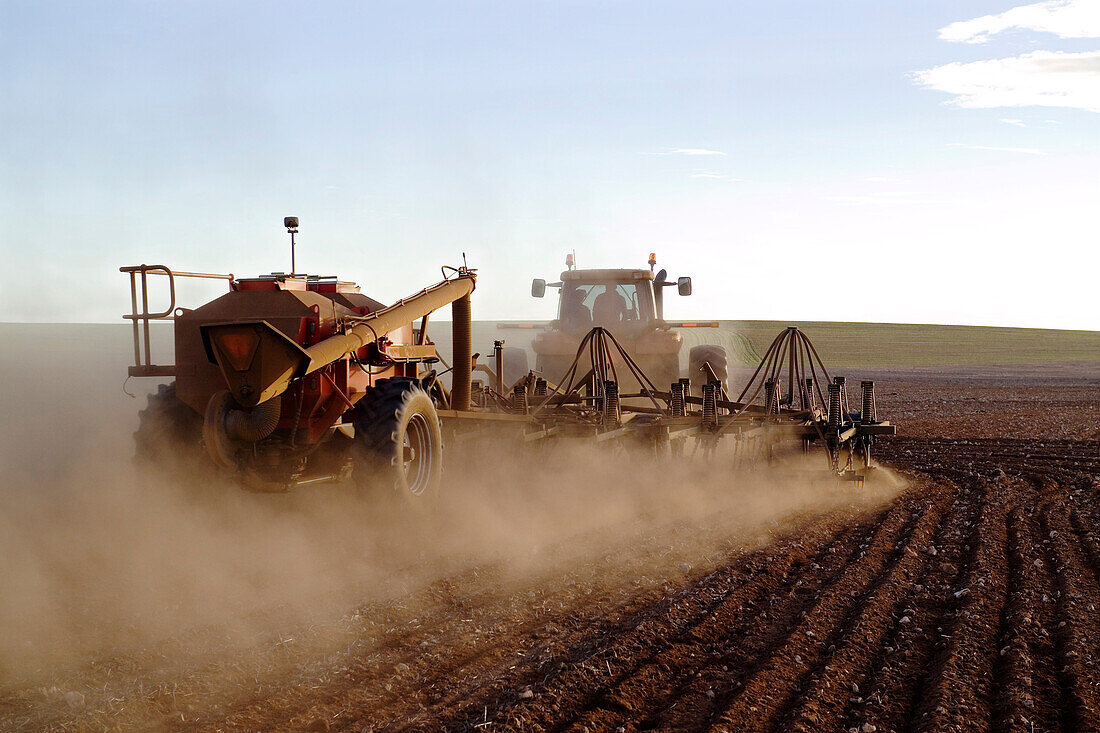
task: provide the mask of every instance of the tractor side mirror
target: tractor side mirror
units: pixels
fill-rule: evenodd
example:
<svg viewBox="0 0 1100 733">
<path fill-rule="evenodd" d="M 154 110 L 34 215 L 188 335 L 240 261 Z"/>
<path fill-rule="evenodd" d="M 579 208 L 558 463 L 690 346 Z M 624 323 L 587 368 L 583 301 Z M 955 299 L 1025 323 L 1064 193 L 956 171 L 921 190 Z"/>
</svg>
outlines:
<svg viewBox="0 0 1100 733">
<path fill-rule="evenodd" d="M 692 293 L 692 283 L 690 277 L 680 277 L 677 281 L 678 294 L 681 296 L 690 296 Z"/>
<path fill-rule="evenodd" d="M 546 281 L 543 279 L 535 279 L 532 281 L 531 292 L 532 297 L 541 298 L 545 296 L 546 286 Z"/>
</svg>

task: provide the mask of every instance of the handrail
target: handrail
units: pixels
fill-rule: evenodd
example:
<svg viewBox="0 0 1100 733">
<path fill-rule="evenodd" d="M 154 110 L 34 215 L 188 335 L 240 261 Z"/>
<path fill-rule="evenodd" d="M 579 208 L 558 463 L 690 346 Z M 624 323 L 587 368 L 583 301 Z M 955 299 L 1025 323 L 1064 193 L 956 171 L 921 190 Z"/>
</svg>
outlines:
<svg viewBox="0 0 1100 733">
<path fill-rule="evenodd" d="M 172 376 L 175 372 L 175 365 L 167 366 L 153 365 L 151 361 L 150 320 L 171 320 L 176 307 L 175 277 L 228 280 L 232 290 L 235 276 L 223 274 L 188 272 L 175 272 L 163 265 L 150 265 L 142 264 L 135 266 L 119 267 L 120 272 L 129 273 L 130 279 L 132 312 L 121 317 L 133 322 L 134 352 L 134 365 L 129 368 L 129 376 Z M 168 277 L 170 301 L 169 307 L 163 312 L 149 313 L 148 282 L 148 275 L 159 275 Z M 142 310 L 138 311 L 137 276 L 140 272 L 141 279 L 141 292 Z M 144 356 L 141 350 L 144 341 Z"/>
</svg>

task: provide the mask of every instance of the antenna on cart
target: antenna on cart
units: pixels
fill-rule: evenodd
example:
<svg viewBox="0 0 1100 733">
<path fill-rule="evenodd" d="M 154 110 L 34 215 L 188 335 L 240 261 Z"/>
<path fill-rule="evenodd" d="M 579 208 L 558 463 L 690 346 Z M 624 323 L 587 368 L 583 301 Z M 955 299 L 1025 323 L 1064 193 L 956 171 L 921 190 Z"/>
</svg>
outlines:
<svg viewBox="0 0 1100 733">
<path fill-rule="evenodd" d="M 284 225 L 287 229 L 291 237 L 291 245 L 292 259 L 291 276 L 295 275 L 296 271 L 295 256 L 295 235 L 298 231 L 299 222 L 298 217 L 284 217 Z"/>
</svg>

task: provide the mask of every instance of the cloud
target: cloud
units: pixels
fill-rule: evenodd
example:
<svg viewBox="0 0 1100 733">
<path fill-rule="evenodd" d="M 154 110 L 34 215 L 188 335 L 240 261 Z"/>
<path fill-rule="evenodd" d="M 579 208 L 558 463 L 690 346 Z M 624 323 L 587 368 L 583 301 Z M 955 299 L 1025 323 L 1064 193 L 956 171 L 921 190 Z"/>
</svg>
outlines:
<svg viewBox="0 0 1100 733">
<path fill-rule="evenodd" d="M 1095 0 L 1048 0 L 1044 2 L 1014 7 L 1002 13 L 983 16 L 970 20 L 953 23 L 939 30 L 939 36 L 942 40 L 975 44 L 988 42 L 991 36 L 1011 29 L 1021 29 L 1051 33 L 1063 38 L 1100 38 L 1100 3 Z"/>
<path fill-rule="evenodd" d="M 668 151 L 656 153 L 658 155 L 676 155 L 699 156 L 727 156 L 726 152 L 700 148 L 675 148 Z"/>
<path fill-rule="evenodd" d="M 883 205 L 889 206 L 928 205 L 953 203 L 950 201 L 922 198 L 903 191 L 879 191 L 863 194 L 839 195 L 822 196 L 823 200 L 832 202 L 858 206 Z"/>
<path fill-rule="evenodd" d="M 1000 121 L 1006 124 L 1021 127 L 1027 127 L 1023 120 L 1012 118 L 1001 118 Z"/>
<path fill-rule="evenodd" d="M 1028 148 L 1004 147 L 978 145 L 974 145 L 959 143 L 949 143 L 949 147 L 957 147 L 975 150 L 1005 152 L 1035 155 L 1046 155 L 1046 152 L 1041 150 Z"/>
<path fill-rule="evenodd" d="M 912 76 L 915 82 L 924 87 L 956 95 L 948 103 L 965 108 L 985 108 L 1039 106 L 1071 108 L 1100 112 L 1100 51 L 1073 53 L 1037 51 L 1016 57 L 966 63 L 956 62 L 916 72 Z"/>
<path fill-rule="evenodd" d="M 697 171 L 690 175 L 691 178 L 702 179 L 708 179 L 721 180 L 733 182 L 740 182 L 746 180 L 744 179 L 735 177 L 730 175 L 707 171 Z"/>
</svg>

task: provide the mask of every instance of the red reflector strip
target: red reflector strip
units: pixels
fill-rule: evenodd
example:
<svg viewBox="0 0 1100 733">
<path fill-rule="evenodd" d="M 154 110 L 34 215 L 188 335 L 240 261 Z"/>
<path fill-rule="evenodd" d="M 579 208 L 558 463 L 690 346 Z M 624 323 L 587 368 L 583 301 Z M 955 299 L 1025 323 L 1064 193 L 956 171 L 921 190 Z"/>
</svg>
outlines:
<svg viewBox="0 0 1100 733">
<path fill-rule="evenodd" d="M 217 343 L 219 348 L 235 371 L 243 371 L 249 368 L 260 337 L 254 331 L 250 331 L 224 333 L 217 337 Z"/>
<path fill-rule="evenodd" d="M 719 327 L 719 322 L 686 322 L 670 324 L 673 328 L 691 328 L 700 327 L 715 328 Z"/>
</svg>

